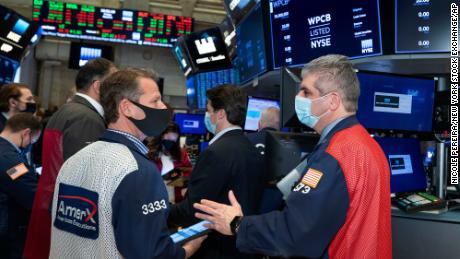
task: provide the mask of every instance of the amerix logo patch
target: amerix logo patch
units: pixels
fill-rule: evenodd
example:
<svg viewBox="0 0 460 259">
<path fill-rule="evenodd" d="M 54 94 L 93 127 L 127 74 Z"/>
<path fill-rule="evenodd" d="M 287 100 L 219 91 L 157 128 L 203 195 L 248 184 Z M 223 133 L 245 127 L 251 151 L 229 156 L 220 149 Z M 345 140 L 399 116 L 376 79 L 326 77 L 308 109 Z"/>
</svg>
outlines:
<svg viewBox="0 0 460 259">
<path fill-rule="evenodd" d="M 98 218 L 98 193 L 79 187 L 61 183 L 59 186 L 59 191 L 56 212 L 56 216 L 54 222 L 55 227 L 62 230 L 85 238 L 96 239 L 98 236 L 99 231 Z"/>
</svg>

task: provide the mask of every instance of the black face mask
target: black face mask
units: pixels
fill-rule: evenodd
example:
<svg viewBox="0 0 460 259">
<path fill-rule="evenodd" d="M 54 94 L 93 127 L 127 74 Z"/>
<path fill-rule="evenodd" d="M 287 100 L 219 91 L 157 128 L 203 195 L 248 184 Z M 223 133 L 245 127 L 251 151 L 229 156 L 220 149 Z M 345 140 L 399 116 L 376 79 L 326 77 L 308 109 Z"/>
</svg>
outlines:
<svg viewBox="0 0 460 259">
<path fill-rule="evenodd" d="M 26 102 L 26 108 L 20 112 L 23 112 L 30 113 L 34 114 L 36 112 L 37 108 L 37 104 L 35 103 L 30 102 Z"/>
<path fill-rule="evenodd" d="M 130 101 L 145 112 L 145 118 L 141 120 L 137 120 L 133 118 L 128 117 L 135 125 L 139 130 L 143 132 L 146 136 L 151 137 L 156 137 L 160 135 L 167 127 L 167 126 L 170 121 L 170 113 L 168 109 L 156 109 L 148 107 L 134 101 Z"/>
<path fill-rule="evenodd" d="M 168 140 L 164 139 L 166 140 L 162 140 L 162 143 L 166 150 L 170 151 L 176 144 L 176 141 Z"/>
</svg>

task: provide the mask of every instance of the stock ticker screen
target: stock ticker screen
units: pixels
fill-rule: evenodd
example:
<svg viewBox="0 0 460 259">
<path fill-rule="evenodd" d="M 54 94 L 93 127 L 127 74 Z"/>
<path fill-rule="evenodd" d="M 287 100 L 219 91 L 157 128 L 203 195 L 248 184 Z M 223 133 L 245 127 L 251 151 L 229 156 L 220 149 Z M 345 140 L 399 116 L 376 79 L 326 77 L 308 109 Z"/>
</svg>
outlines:
<svg viewBox="0 0 460 259">
<path fill-rule="evenodd" d="M 41 25 L 44 35 L 91 40 L 109 41 L 112 42 L 165 47 L 172 47 L 179 36 L 191 34 L 193 27 L 193 19 L 189 17 L 177 16 L 151 13 L 147 11 L 139 11 L 124 9 L 103 8 L 90 5 L 41 0 L 34 0 L 33 5 L 33 21 L 37 22 Z"/>
<path fill-rule="evenodd" d="M 395 26 L 396 38 L 395 45 L 396 53 L 411 53 L 450 52 L 450 15 L 450 3 L 456 1 L 446 0 L 396 0 L 395 8 L 396 21 Z"/>
<path fill-rule="evenodd" d="M 382 54 L 379 12 L 379 0 L 323 0 L 307 6 L 304 0 L 270 0 L 270 17 L 271 23 L 274 67 L 278 68 L 282 66 L 297 66 L 302 65 L 317 57 L 332 53 L 342 54 L 352 58 L 378 55 Z"/>
</svg>

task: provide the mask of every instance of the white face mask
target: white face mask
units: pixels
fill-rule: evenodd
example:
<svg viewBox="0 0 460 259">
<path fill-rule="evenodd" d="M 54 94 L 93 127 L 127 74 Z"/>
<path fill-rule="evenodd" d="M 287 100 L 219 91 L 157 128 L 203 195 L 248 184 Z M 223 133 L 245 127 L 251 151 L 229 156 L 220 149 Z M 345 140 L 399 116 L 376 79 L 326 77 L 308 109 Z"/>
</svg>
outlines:
<svg viewBox="0 0 460 259">
<path fill-rule="evenodd" d="M 302 97 L 297 95 L 295 99 L 295 110 L 298 118 L 301 123 L 311 128 L 314 128 L 322 117 L 329 113 L 330 111 L 328 110 L 322 114 L 318 116 L 313 115 L 312 112 L 312 103 L 319 100 L 322 100 L 330 94 L 326 94 L 326 95 L 320 97 L 312 100 L 308 98 Z"/>
<path fill-rule="evenodd" d="M 208 112 L 206 112 L 205 119 L 205 125 L 207 129 L 210 133 L 215 134 L 216 132 L 216 124 L 213 124 L 211 121 L 210 113 Z"/>
</svg>

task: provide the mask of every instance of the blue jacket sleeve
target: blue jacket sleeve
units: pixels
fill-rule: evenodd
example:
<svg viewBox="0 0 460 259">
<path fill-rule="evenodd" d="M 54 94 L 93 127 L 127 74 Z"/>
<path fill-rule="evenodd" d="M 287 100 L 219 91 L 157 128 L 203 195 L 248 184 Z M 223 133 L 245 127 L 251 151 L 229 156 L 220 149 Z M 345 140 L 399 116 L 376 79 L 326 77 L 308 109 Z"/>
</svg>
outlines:
<svg viewBox="0 0 460 259">
<path fill-rule="evenodd" d="M 305 171 L 304 176 L 288 197 L 285 209 L 257 216 L 244 217 L 237 235 L 237 247 L 241 252 L 260 253 L 271 256 L 291 257 L 296 256 L 318 258 L 326 253 L 329 244 L 345 221 L 347 211 L 349 203 L 347 187 L 343 173 L 337 161 L 325 152 L 321 157 L 310 163 Z"/>
<path fill-rule="evenodd" d="M 168 198 L 167 193 L 159 173 L 146 170 L 141 168 L 140 171 L 133 172 L 124 178 L 118 187 L 112 199 L 112 207 L 113 211 L 112 222 L 114 229 L 115 240 L 118 249 L 124 258 L 185 258 L 185 252 L 183 248 L 173 243 L 167 228 Z"/>
<path fill-rule="evenodd" d="M 30 210 L 32 209 L 35 194 L 38 182 L 38 179 L 34 173 L 28 167 L 29 171 L 28 172 L 14 180 L 9 177 L 6 172 L 7 170 L 16 166 L 22 163 L 26 164 L 26 162 L 19 159 L 15 156 L 0 155 L 0 190 L 5 193 L 11 198 L 13 199 L 24 208 Z"/>
</svg>

